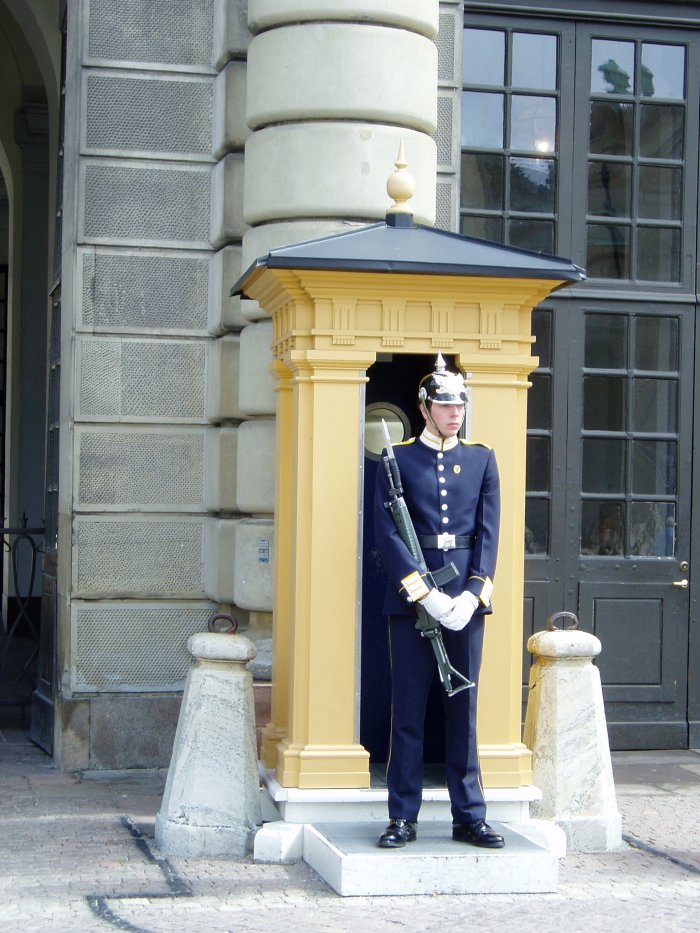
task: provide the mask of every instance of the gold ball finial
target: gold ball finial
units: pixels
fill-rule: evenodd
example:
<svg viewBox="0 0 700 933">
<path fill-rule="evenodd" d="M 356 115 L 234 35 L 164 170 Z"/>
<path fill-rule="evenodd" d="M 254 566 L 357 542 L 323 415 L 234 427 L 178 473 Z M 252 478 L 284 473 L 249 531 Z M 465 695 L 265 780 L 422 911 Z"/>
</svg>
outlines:
<svg viewBox="0 0 700 933">
<path fill-rule="evenodd" d="M 415 192 L 415 181 L 413 177 L 406 169 L 408 164 L 405 159 L 403 138 L 400 142 L 398 156 L 395 165 L 397 170 L 389 176 L 386 187 L 387 192 L 395 203 L 387 209 L 387 214 L 404 214 L 413 215 L 413 210 L 407 203 L 413 196 Z"/>
</svg>

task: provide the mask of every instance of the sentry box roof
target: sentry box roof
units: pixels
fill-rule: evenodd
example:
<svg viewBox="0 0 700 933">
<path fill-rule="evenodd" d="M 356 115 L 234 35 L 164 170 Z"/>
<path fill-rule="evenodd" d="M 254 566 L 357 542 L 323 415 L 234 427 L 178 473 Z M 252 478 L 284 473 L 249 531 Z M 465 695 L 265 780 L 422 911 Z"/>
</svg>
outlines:
<svg viewBox="0 0 700 933">
<path fill-rule="evenodd" d="M 230 295 L 246 297 L 246 289 L 258 270 L 275 269 L 323 270 L 505 278 L 559 280 L 558 288 L 583 281 L 586 277 L 583 269 L 567 259 L 481 240 L 413 223 L 408 215 L 389 215 L 386 221 L 355 229 L 344 233 L 274 249 L 254 262 L 231 289 Z"/>
</svg>

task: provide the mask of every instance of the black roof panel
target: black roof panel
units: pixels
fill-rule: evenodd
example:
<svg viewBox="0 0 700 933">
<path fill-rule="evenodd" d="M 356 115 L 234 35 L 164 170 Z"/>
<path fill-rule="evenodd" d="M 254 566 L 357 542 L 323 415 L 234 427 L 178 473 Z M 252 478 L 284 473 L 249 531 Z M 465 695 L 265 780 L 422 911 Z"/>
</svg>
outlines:
<svg viewBox="0 0 700 933">
<path fill-rule="evenodd" d="M 481 240 L 421 225 L 404 225 L 406 221 L 395 224 L 383 222 L 327 237 L 274 249 L 251 265 L 231 290 L 231 294 L 245 294 L 244 284 L 253 270 L 259 268 L 321 269 L 397 273 L 518 278 L 557 279 L 565 283 L 576 283 L 586 278 L 584 270 L 567 259 Z"/>
</svg>

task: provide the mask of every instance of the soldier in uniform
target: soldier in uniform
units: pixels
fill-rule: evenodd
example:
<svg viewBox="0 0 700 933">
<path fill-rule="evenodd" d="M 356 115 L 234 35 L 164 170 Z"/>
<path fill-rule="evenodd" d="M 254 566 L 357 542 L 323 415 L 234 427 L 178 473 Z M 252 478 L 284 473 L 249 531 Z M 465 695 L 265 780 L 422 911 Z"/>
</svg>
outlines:
<svg viewBox="0 0 700 933">
<path fill-rule="evenodd" d="M 466 442 L 458 437 L 465 415 L 466 392 L 462 375 L 448 371 L 440 354 L 434 372 L 421 379 L 417 401 L 426 426 L 420 435 L 394 447 L 407 505 L 429 570 L 433 571 L 452 561 L 459 575 L 442 589 L 429 587 L 419 566 L 399 536 L 386 503 L 389 499 L 388 480 L 384 470 L 377 470 L 374 513 L 376 539 L 389 580 L 384 606 L 389 628 L 392 693 L 391 741 L 387 771 L 389 823 L 378 839 L 381 847 L 398 848 L 416 839 L 416 825 L 422 797 L 424 724 L 429 690 L 437 669 L 430 643 L 415 629 L 416 613 L 412 603 L 420 601 L 431 616 L 440 622 L 448 658 L 458 671 L 476 683 L 481 663 L 485 616 L 491 612 L 491 592 L 497 552 L 500 511 L 499 480 L 494 452 L 485 445 Z M 443 698 L 445 719 L 445 766 L 453 820 L 452 839 L 482 847 L 501 848 L 505 840 L 485 822 L 486 811 L 477 752 L 476 729 L 477 686 Z"/>
</svg>

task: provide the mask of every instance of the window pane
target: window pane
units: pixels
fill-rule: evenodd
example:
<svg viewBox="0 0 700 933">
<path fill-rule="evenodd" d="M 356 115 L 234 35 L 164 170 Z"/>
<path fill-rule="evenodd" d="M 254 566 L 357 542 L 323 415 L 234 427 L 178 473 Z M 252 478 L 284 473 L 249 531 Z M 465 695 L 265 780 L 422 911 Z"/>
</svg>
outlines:
<svg viewBox="0 0 700 933">
<path fill-rule="evenodd" d="M 631 166 L 619 163 L 599 162 L 590 162 L 588 178 L 588 214 L 615 217 L 630 217 L 632 179 L 631 172 Z"/>
<path fill-rule="evenodd" d="M 674 372 L 678 372 L 679 348 L 679 323 L 678 318 L 646 316 L 636 319 L 635 344 L 635 368 L 639 370 Z"/>
<path fill-rule="evenodd" d="M 541 213 L 553 213 L 555 208 L 555 161 L 547 159 L 536 159 L 512 158 L 510 164 L 510 205 L 512 210 L 523 211 L 531 211 Z"/>
<path fill-rule="evenodd" d="M 588 430 L 621 431 L 625 429 L 625 417 L 626 381 L 623 377 L 601 376 L 585 376 L 584 381 L 584 428 Z"/>
<path fill-rule="evenodd" d="M 511 84 L 515 87 L 521 87 L 551 90 L 556 89 L 557 41 L 555 36 L 520 33 L 515 32 L 512 38 L 512 71 Z"/>
<path fill-rule="evenodd" d="M 549 501 L 545 499 L 528 497 L 526 501 L 525 514 L 525 551 L 526 555 L 546 554 L 549 549 Z"/>
<path fill-rule="evenodd" d="M 618 279 L 629 278 L 629 229 L 616 224 L 605 225 L 589 224 L 587 228 L 587 255 L 586 268 L 589 278 L 607 278 Z"/>
<path fill-rule="evenodd" d="M 676 433 L 678 424 L 677 419 L 677 392 L 678 386 L 675 380 L 637 378 L 633 382 L 633 405 L 632 430 L 647 433 Z"/>
<path fill-rule="evenodd" d="M 585 555 L 592 555 L 611 556 L 624 554 L 625 503 L 621 501 L 599 500 L 583 500 L 582 507 L 581 552 Z"/>
<path fill-rule="evenodd" d="M 503 124 L 503 95 L 493 93 L 463 92 L 461 96 L 461 148 L 475 147 L 501 149 L 504 141 Z"/>
<path fill-rule="evenodd" d="M 551 367 L 552 319 L 552 311 L 541 309 L 535 309 L 532 314 L 531 330 L 535 338 L 535 343 L 533 349 L 534 354 L 539 357 L 539 366 L 545 368 Z"/>
<path fill-rule="evenodd" d="M 640 107 L 640 155 L 644 157 L 682 159 L 683 155 L 684 115 L 684 108 L 679 106 L 643 104 Z"/>
<path fill-rule="evenodd" d="M 602 93 L 629 94 L 633 93 L 634 57 L 634 46 L 632 42 L 598 39 L 593 39 L 592 43 L 591 64 L 591 93 Z"/>
<path fill-rule="evenodd" d="M 546 437 L 531 437 L 527 437 L 526 468 L 526 487 L 527 491 L 542 492 L 549 491 L 551 470 L 550 465 L 550 439 Z"/>
<path fill-rule="evenodd" d="M 556 138 L 556 101 L 552 98 L 529 96 L 513 95 L 511 99 L 511 133 L 510 148 L 545 153 L 554 151 Z"/>
<path fill-rule="evenodd" d="M 680 46 L 662 45 L 643 43 L 642 48 L 642 95 L 647 96 L 652 96 L 682 100 L 685 95 L 685 49 Z"/>
<path fill-rule="evenodd" d="M 590 116 L 590 152 L 596 154 L 606 154 L 628 156 L 633 152 L 634 105 L 618 103 L 611 101 L 592 101 Z"/>
<path fill-rule="evenodd" d="M 549 221 L 527 220 L 512 220 L 509 224 L 509 244 L 516 247 L 550 254 L 554 254 L 554 223 Z"/>
<path fill-rule="evenodd" d="M 583 443 L 582 488 L 584 492 L 603 493 L 625 493 L 625 458 L 626 444 L 625 440 L 590 438 L 584 438 Z"/>
<path fill-rule="evenodd" d="M 585 350 L 584 365 L 588 368 L 611 369 L 627 369 L 627 319 L 624 315 L 610 314 L 588 314 L 586 318 L 585 333 Z"/>
<path fill-rule="evenodd" d="M 680 168 L 668 168 L 656 166 L 647 166 L 641 165 L 639 169 L 639 206 L 638 213 L 640 217 L 652 219 L 667 219 L 680 220 L 681 214 L 682 172 Z"/>
<path fill-rule="evenodd" d="M 503 210 L 504 176 L 504 158 L 499 155 L 483 153 L 479 154 L 463 153 L 461 159 L 461 207 L 466 208 L 472 208 L 490 210 Z"/>
<path fill-rule="evenodd" d="M 462 83 L 467 84 L 503 86 L 505 82 L 505 34 L 500 31 L 477 29 L 464 29 L 464 36 L 462 74 Z"/>
<path fill-rule="evenodd" d="M 631 522 L 630 543 L 630 552 L 632 556 L 672 557 L 675 553 L 675 529 L 676 525 L 675 508 L 674 503 L 642 502 L 635 502 L 630 505 Z"/>
<path fill-rule="evenodd" d="M 679 229 L 655 228 L 648 228 L 640 227 L 638 231 L 637 262 L 637 278 L 641 280 L 671 282 L 680 282 L 680 260 L 681 234 Z"/>
<path fill-rule="evenodd" d="M 407 418 L 405 424 L 401 414 L 393 406 L 388 403 L 383 407 L 380 402 L 378 407 L 369 406 L 365 413 L 365 455 L 378 460 L 386 444 L 384 432 L 385 424 L 392 443 L 397 444 L 402 442 L 408 435 L 409 430 Z"/>
<path fill-rule="evenodd" d="M 550 412 L 551 400 L 551 378 L 548 374 L 534 373 L 531 377 L 531 387 L 528 391 L 527 402 L 527 425 L 529 429 L 549 430 L 551 425 L 551 416 Z"/>
<path fill-rule="evenodd" d="M 632 491 L 637 494 L 666 495 L 676 495 L 676 452 L 677 446 L 675 441 L 662 441 L 634 440 L 632 452 Z"/>
<path fill-rule="evenodd" d="M 499 243 L 503 243 L 503 236 L 502 221 L 500 217 L 462 216 L 460 223 L 460 232 L 464 235 Z"/>
</svg>

